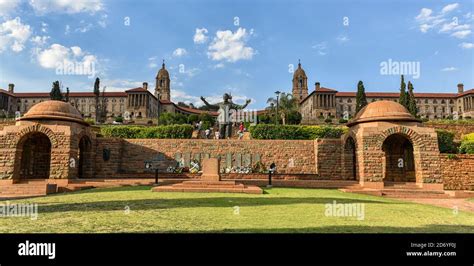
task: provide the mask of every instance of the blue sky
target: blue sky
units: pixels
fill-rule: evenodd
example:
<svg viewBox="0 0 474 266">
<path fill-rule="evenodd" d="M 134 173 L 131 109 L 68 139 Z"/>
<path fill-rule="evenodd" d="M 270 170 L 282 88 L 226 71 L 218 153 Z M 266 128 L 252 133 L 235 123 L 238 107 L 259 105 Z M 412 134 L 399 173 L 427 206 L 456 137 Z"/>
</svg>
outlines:
<svg viewBox="0 0 474 266">
<path fill-rule="evenodd" d="M 275 90 L 291 91 L 291 63 L 296 68 L 299 58 L 308 76 L 309 89 L 313 91 L 316 80 L 323 86 L 342 91 L 354 91 L 359 80 L 363 80 L 367 91 L 398 91 L 400 79 L 399 74 L 387 75 L 381 73 L 381 64 L 390 60 L 394 62 L 412 62 L 420 65 L 419 78 L 411 71 L 407 76 L 417 92 L 455 92 L 457 83 L 464 83 L 466 89 L 473 88 L 474 43 L 472 31 L 474 26 L 473 1 L 377 1 L 373 0 L 351 1 L 277 1 L 261 0 L 245 1 L 123 0 L 117 1 L 95 0 L 85 1 L 61 0 L 0 0 L 0 89 L 14 83 L 18 92 L 49 91 L 53 81 L 58 80 L 72 91 L 91 91 L 95 80 L 90 73 L 82 73 L 80 67 L 93 67 L 107 91 L 118 91 L 140 86 L 145 81 L 154 89 L 154 79 L 164 59 L 172 77 L 172 100 L 199 103 L 199 96 L 205 96 L 216 102 L 224 92 L 231 92 L 236 102 L 241 102 L 246 98 L 252 98 L 251 108 L 263 108 Z M 65 74 L 57 71 L 58 66 L 69 65 L 77 67 Z"/>
</svg>

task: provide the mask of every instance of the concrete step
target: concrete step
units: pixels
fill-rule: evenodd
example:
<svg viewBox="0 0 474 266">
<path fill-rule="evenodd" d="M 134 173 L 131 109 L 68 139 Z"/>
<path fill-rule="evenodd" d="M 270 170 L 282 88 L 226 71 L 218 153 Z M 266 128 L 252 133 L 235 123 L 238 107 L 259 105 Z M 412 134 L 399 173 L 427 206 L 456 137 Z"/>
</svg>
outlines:
<svg viewBox="0 0 474 266">
<path fill-rule="evenodd" d="M 57 184 L 37 183 L 30 184 L 28 183 L 20 183 L 18 184 L 4 185 L 0 186 L 0 195 L 4 196 L 7 195 L 29 196 L 46 195 L 58 192 L 57 191 Z"/>
</svg>

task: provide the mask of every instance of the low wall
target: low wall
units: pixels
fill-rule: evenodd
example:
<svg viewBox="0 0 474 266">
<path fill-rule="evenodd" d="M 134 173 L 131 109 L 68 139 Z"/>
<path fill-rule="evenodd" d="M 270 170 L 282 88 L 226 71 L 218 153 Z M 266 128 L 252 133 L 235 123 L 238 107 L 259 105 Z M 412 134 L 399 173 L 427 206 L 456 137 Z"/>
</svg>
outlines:
<svg viewBox="0 0 474 266">
<path fill-rule="evenodd" d="M 189 166 L 192 159 L 200 160 L 209 157 L 219 157 L 222 172 L 227 168 L 254 166 L 257 161 L 261 161 L 267 168 L 273 161 L 276 165 L 278 172 L 282 174 L 317 174 L 315 162 L 315 141 L 311 140 L 215 140 L 189 139 L 132 139 L 98 138 L 96 144 L 96 170 L 95 177 L 100 178 L 110 178 L 116 175 L 124 176 L 145 173 L 144 161 L 154 159 L 159 154 L 164 155 L 164 161 L 159 164 L 161 171 L 166 171 L 167 166 L 175 166 L 177 161 L 183 160 L 185 166 Z M 109 159 L 104 161 L 104 149 L 110 155 Z"/>
<path fill-rule="evenodd" d="M 443 177 L 444 189 L 451 190 L 474 190 L 474 155 L 459 154 L 455 157 L 457 158 L 449 159 L 447 154 L 440 154 L 441 169 L 442 177 Z"/>
</svg>

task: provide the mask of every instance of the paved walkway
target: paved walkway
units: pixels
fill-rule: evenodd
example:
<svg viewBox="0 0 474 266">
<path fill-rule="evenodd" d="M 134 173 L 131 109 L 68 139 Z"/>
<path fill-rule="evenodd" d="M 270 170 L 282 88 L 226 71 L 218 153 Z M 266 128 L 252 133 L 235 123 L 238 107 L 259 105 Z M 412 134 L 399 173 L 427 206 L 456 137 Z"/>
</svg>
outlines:
<svg viewBox="0 0 474 266">
<path fill-rule="evenodd" d="M 474 212 L 474 202 L 472 201 L 468 201 L 468 199 L 464 198 L 445 199 L 427 198 L 406 198 L 402 199 L 398 199 L 400 200 L 409 201 L 423 204 L 427 204 L 442 207 L 449 208 L 454 210 L 457 207 L 458 210 L 473 212 Z"/>
</svg>

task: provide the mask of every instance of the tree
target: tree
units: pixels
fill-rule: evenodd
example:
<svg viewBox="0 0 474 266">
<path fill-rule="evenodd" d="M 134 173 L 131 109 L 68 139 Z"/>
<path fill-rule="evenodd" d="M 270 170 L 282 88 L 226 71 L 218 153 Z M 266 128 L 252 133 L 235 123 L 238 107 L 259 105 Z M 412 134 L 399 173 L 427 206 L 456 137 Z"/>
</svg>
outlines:
<svg viewBox="0 0 474 266">
<path fill-rule="evenodd" d="M 365 88 L 362 81 L 359 81 L 357 86 L 356 105 L 356 113 L 360 111 L 362 108 L 368 104 L 365 92 Z"/>
<path fill-rule="evenodd" d="M 56 100 L 61 101 L 63 100 L 63 96 L 60 88 L 60 84 L 59 81 L 55 81 L 54 83 L 53 81 L 52 91 L 51 89 L 50 96 L 51 100 Z"/>
<path fill-rule="evenodd" d="M 66 89 L 65 102 L 69 102 L 69 96 L 70 92 L 68 86 Z"/>
<path fill-rule="evenodd" d="M 404 80 L 404 76 L 402 74 L 401 77 L 401 83 L 399 99 L 399 103 L 408 109 L 408 93 L 406 91 L 406 85 Z"/>
<path fill-rule="evenodd" d="M 416 101 L 413 90 L 414 90 L 412 83 L 409 80 L 408 85 L 408 109 L 411 114 L 415 117 L 418 117 L 418 110 L 417 106 Z"/>
<path fill-rule="evenodd" d="M 297 104 L 296 99 L 292 97 L 292 94 L 288 93 L 281 93 L 278 100 L 278 114 L 274 115 L 274 119 L 280 119 L 277 121 L 281 121 L 283 125 L 287 124 L 287 120 L 289 120 L 289 117 L 291 113 L 292 119 L 297 117 L 297 116 L 294 112 L 298 112 L 298 108 Z M 277 106 L 277 100 L 272 97 L 267 100 L 267 101 L 270 105 L 268 109 L 272 110 L 270 114 L 275 114 L 276 104 Z M 291 121 L 294 122 L 298 119 Z"/>
<path fill-rule="evenodd" d="M 100 117 L 99 110 L 100 104 L 99 100 L 100 92 L 100 79 L 97 77 L 95 81 L 94 86 L 93 92 L 95 96 L 95 115 L 96 123 L 99 123 Z"/>
</svg>

